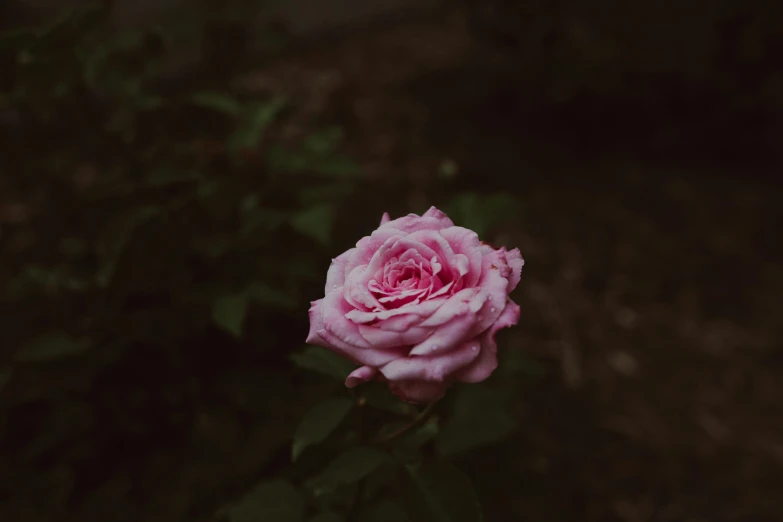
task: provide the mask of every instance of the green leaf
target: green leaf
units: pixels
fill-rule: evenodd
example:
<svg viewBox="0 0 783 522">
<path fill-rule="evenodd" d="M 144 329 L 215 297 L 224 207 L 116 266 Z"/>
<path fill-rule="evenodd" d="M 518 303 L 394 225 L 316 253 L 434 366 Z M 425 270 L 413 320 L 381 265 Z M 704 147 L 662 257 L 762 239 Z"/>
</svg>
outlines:
<svg viewBox="0 0 783 522">
<path fill-rule="evenodd" d="M 320 495 L 328 493 L 343 485 L 348 485 L 359 481 L 380 466 L 380 465 L 390 457 L 384 452 L 378 449 L 370 447 L 356 447 L 348 450 L 336 458 L 328 465 L 327 469 L 309 483 L 315 494 Z"/>
<path fill-rule="evenodd" d="M 37 338 L 18 351 L 15 356 L 15 360 L 22 363 L 43 362 L 51 361 L 80 354 L 88 349 L 89 343 L 84 340 L 76 340 L 61 332 L 54 332 Z"/>
<path fill-rule="evenodd" d="M 367 510 L 362 520 L 368 522 L 411 522 L 411 521 L 404 509 L 398 504 L 389 500 L 382 500 L 380 503 Z"/>
<path fill-rule="evenodd" d="M 293 217 L 290 222 L 293 228 L 304 235 L 308 236 L 323 244 L 328 244 L 330 240 L 332 227 L 334 219 L 334 211 L 331 205 L 327 204 L 321 204 L 300 212 Z"/>
<path fill-rule="evenodd" d="M 198 106 L 213 110 L 228 116 L 235 117 L 239 116 L 242 111 L 242 104 L 237 100 L 231 96 L 225 93 L 207 92 L 202 92 L 191 95 L 190 102 Z"/>
<path fill-rule="evenodd" d="M 310 519 L 309 522 L 343 522 L 345 521 L 344 517 L 330 512 L 322 513 Z"/>
<path fill-rule="evenodd" d="M 291 485 L 282 481 L 272 481 L 261 484 L 239 501 L 220 510 L 217 515 L 226 516 L 232 522 L 260 522 L 264 521 L 285 522 L 303 522 L 306 504 L 303 495 Z"/>
<path fill-rule="evenodd" d="M 483 517 L 478 499 L 470 481 L 458 468 L 445 461 L 427 458 L 423 463 L 406 465 L 401 479 L 404 504 L 412 522 L 481 522 Z"/>
<path fill-rule="evenodd" d="M 306 413 L 300 423 L 295 433 L 292 449 L 292 460 L 296 460 L 307 447 L 322 442 L 336 429 L 351 409 L 352 401 L 346 398 L 337 398 L 320 403 Z"/>
<path fill-rule="evenodd" d="M 276 97 L 269 101 L 260 103 L 256 103 L 245 109 L 245 114 L 237 130 L 231 135 L 227 141 L 227 148 L 234 153 L 244 149 L 249 149 L 255 147 L 261 139 L 264 133 L 269 126 L 286 105 L 287 101 L 284 97 Z"/>
<path fill-rule="evenodd" d="M 322 347 L 308 346 L 302 352 L 291 355 L 291 359 L 297 366 L 320 373 L 338 380 L 344 382 L 348 375 L 355 369 L 355 365 L 347 360 Z"/>
<path fill-rule="evenodd" d="M 241 338 L 243 327 L 247 312 L 247 296 L 243 293 L 241 294 L 226 295 L 219 298 L 213 303 L 212 310 L 212 318 L 215 323 L 224 330 L 238 338 Z"/>
<path fill-rule="evenodd" d="M 341 127 L 330 127 L 315 132 L 309 136 L 305 143 L 305 148 L 309 153 L 321 156 L 329 154 L 335 150 L 343 138 L 343 131 Z"/>
<path fill-rule="evenodd" d="M 451 455 L 479 447 L 493 444 L 507 437 L 515 429 L 516 424 L 505 409 L 502 395 L 494 390 L 480 385 L 459 388 L 454 405 L 453 416 L 443 427 L 437 441 L 437 448 L 442 455 Z"/>
</svg>

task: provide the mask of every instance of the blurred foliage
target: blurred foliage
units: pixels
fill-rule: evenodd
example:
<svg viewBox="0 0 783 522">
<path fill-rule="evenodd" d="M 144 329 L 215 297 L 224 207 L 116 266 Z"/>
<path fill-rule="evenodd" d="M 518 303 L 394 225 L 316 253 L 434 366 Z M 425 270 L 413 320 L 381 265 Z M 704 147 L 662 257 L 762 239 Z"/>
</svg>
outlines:
<svg viewBox="0 0 783 522">
<path fill-rule="evenodd" d="M 343 129 L 313 122 L 303 135 L 292 138 L 286 127 L 298 109 L 285 93 L 260 94 L 236 88 L 231 81 L 262 37 L 229 49 L 232 61 L 211 53 L 251 7 L 233 2 L 202 2 L 179 21 L 182 31 L 202 38 L 203 61 L 187 81 L 167 81 L 164 74 L 179 34 L 170 28 L 122 30 L 112 24 L 107 3 L 74 9 L 44 26 L 1 33 L 0 133 L 9 153 L 0 180 L 0 280 L 4 340 L 0 356 L 0 495 L 11 500 L 0 507 L 2 520 L 155 521 L 159 520 L 302 521 L 369 520 L 442 520 L 480 520 L 467 479 L 444 470 L 445 463 L 418 465 L 422 457 L 456 452 L 496 441 L 512 429 L 501 400 L 487 402 L 460 395 L 453 407 L 457 415 L 441 429 L 441 418 L 433 417 L 389 447 L 368 446 L 368 433 L 385 433 L 411 421 L 418 413 L 375 382 L 352 395 L 341 385 L 353 365 L 316 346 L 294 351 L 306 336 L 308 301 L 321 295 L 328 259 L 358 237 L 358 222 L 377 223 L 381 209 L 347 205 L 370 191 L 357 165 L 342 152 Z M 516 212 L 507 196 L 468 192 L 457 196 L 450 205 L 457 222 L 488 234 Z M 478 438 L 460 432 L 472 417 L 492 420 Z M 443 509 L 444 495 L 464 495 L 466 510 Z M 455 164 L 441 167 L 445 188 L 458 174 Z"/>
</svg>

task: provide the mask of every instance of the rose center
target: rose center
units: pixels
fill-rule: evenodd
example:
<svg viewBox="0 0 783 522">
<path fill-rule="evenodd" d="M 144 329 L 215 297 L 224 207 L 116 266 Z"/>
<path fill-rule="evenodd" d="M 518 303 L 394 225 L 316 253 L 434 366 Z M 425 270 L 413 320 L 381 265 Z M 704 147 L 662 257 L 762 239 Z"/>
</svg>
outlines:
<svg viewBox="0 0 783 522">
<path fill-rule="evenodd" d="M 443 294 L 451 285 L 445 283 L 442 277 L 444 273 L 443 267 L 437 257 L 427 260 L 420 257 L 416 258 L 410 257 L 406 259 L 392 258 L 368 285 L 368 287 L 383 308 L 388 309 L 398 308 L 410 304 L 416 304 L 431 297 Z"/>
</svg>

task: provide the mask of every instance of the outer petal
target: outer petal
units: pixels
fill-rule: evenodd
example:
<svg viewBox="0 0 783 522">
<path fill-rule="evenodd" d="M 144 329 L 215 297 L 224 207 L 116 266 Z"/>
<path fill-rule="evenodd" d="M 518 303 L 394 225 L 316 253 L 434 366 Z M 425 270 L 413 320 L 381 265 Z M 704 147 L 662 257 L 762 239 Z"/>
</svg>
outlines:
<svg viewBox="0 0 783 522">
<path fill-rule="evenodd" d="M 447 384 L 419 381 L 398 381 L 388 383 L 390 390 L 404 401 L 414 404 L 426 404 L 434 402 L 440 399 L 444 395 L 447 388 Z"/>
<path fill-rule="evenodd" d="M 346 275 L 345 268 L 349 258 L 353 255 L 356 249 L 352 248 L 332 260 L 332 263 L 328 269 L 325 288 L 325 294 L 338 287 L 344 285 Z"/>
<path fill-rule="evenodd" d="M 513 249 L 513 250 L 506 252 L 506 261 L 511 270 L 511 274 L 509 278 L 509 292 L 515 289 L 519 282 L 520 282 L 522 269 L 524 265 L 524 261 L 518 248 Z"/>
<path fill-rule="evenodd" d="M 368 382 L 373 379 L 377 372 L 376 368 L 369 366 L 361 366 L 352 372 L 346 379 L 345 386 L 349 388 L 353 388 L 363 383 Z"/>
<path fill-rule="evenodd" d="M 454 223 L 442 212 L 434 207 L 432 207 L 421 216 L 414 214 L 409 214 L 406 216 L 384 223 L 381 228 L 393 228 L 407 233 L 411 233 L 420 230 L 440 230 L 449 227 L 454 226 Z"/>
<path fill-rule="evenodd" d="M 390 362 L 380 368 L 381 373 L 390 381 L 397 381 L 418 380 L 434 382 L 443 382 L 454 373 L 472 363 L 480 355 L 479 342 L 468 342 L 447 353 L 431 357 L 417 356 L 400 358 Z"/>
<path fill-rule="evenodd" d="M 321 303 L 321 308 L 324 327 L 327 331 L 347 344 L 361 348 L 371 348 L 371 345 L 360 335 L 357 325 L 349 320 L 345 318 L 346 313 L 354 309 L 351 306 L 344 298 L 339 289 L 328 293 Z"/>
<path fill-rule="evenodd" d="M 480 338 L 481 346 L 480 356 L 468 366 L 456 374 L 456 378 L 462 382 L 475 383 L 483 381 L 491 375 L 497 367 L 497 345 L 495 339 L 496 332 L 500 329 L 515 325 L 519 321 L 520 313 L 520 309 L 518 305 L 512 301 L 509 301 L 498 319 Z"/>
<path fill-rule="evenodd" d="M 307 338 L 305 342 L 309 344 L 313 344 L 326 347 L 323 343 L 323 341 L 319 336 L 317 332 L 324 328 L 321 310 L 323 299 L 319 299 L 319 300 L 311 302 L 311 306 L 309 310 L 310 327 Z"/>
<path fill-rule="evenodd" d="M 508 292 L 509 282 L 503 274 L 510 275 L 511 269 L 506 265 L 503 251 L 493 250 L 482 257 L 482 274 L 476 290 L 477 294 L 470 302 L 470 310 L 476 314 L 476 321 L 474 329 L 470 332 L 470 337 L 479 335 L 493 325 L 498 319 L 506 306 L 508 299 Z"/>
<path fill-rule="evenodd" d="M 310 318 L 310 331 L 305 342 L 326 348 L 358 364 L 374 366 L 383 365 L 395 359 L 405 355 L 403 351 L 385 351 L 362 348 L 349 344 L 333 334 L 325 327 L 323 319 L 324 299 L 313 302 L 309 312 Z"/>
<path fill-rule="evenodd" d="M 409 354 L 413 356 L 424 356 L 445 355 L 454 351 L 465 341 L 469 334 L 475 323 L 475 319 L 471 314 L 467 313 L 456 317 L 452 320 L 436 329 L 424 340 L 412 348 Z"/>
</svg>

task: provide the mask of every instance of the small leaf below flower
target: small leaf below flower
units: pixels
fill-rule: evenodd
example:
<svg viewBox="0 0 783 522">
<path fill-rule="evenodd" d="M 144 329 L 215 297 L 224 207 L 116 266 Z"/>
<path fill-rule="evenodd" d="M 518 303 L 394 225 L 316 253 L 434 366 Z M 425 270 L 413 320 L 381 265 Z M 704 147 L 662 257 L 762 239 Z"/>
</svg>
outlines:
<svg viewBox="0 0 783 522">
<path fill-rule="evenodd" d="M 373 471 L 389 458 L 388 454 L 378 449 L 370 447 L 357 447 L 348 450 L 339 456 L 330 463 L 325 471 L 311 481 L 309 485 L 317 495 L 326 494 L 341 486 L 354 483 L 362 479 Z"/>
<path fill-rule="evenodd" d="M 307 412 L 301 421 L 296 431 L 292 448 L 292 460 L 296 460 L 307 447 L 322 442 L 336 429 L 352 407 L 352 400 L 345 398 L 337 398 L 320 403 Z"/>
</svg>

